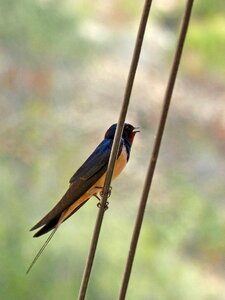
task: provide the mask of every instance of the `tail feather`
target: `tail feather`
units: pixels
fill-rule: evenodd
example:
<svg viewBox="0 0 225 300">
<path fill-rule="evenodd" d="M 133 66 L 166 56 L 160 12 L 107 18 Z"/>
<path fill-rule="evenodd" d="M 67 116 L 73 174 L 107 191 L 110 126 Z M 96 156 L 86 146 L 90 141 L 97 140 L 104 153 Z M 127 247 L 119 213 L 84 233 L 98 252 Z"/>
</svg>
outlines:
<svg viewBox="0 0 225 300">
<path fill-rule="evenodd" d="M 61 214 L 62 215 L 58 218 L 53 219 L 53 220 L 40 229 L 34 236 L 34 237 L 38 237 L 46 233 L 54 228 L 54 229 L 46 240 L 41 248 L 38 252 L 33 260 L 30 265 L 26 272 L 27 275 L 38 259 L 41 255 L 52 238 L 61 224 L 68 218 L 72 215 L 82 206 L 90 199 L 88 197 L 88 199 L 84 201 L 73 210 L 74 211 L 67 210 Z"/>
<path fill-rule="evenodd" d="M 33 237 L 38 237 L 48 232 L 54 228 L 57 224 L 59 220 L 59 217 L 56 217 L 56 218 L 52 220 L 52 221 L 48 223 L 44 226 L 37 232 L 35 233 Z M 66 220 L 72 215 L 86 203 L 89 199 L 88 197 L 88 199 L 75 208 L 72 212 L 62 219 L 62 223 Z"/>
<path fill-rule="evenodd" d="M 26 272 L 27 275 L 29 273 L 31 269 L 34 265 L 40 256 L 43 252 L 46 247 L 56 232 L 60 224 L 57 224 L 57 225 L 51 233 L 41 248 L 38 252 L 37 254 L 31 263 L 29 267 Z"/>
<path fill-rule="evenodd" d="M 59 217 L 56 218 L 52 220 L 52 221 L 48 223 L 44 226 L 38 231 L 32 236 L 34 237 L 38 237 L 48 232 L 53 229 L 54 229 L 57 224 L 59 220 Z"/>
<path fill-rule="evenodd" d="M 31 269 L 38 259 L 43 252 L 46 247 L 52 238 L 63 221 L 64 219 L 65 212 L 63 212 L 60 217 L 56 224 L 54 229 L 49 236 L 41 248 L 38 252 L 37 254 L 31 263 L 26 273 L 27 274 L 29 273 Z"/>
</svg>

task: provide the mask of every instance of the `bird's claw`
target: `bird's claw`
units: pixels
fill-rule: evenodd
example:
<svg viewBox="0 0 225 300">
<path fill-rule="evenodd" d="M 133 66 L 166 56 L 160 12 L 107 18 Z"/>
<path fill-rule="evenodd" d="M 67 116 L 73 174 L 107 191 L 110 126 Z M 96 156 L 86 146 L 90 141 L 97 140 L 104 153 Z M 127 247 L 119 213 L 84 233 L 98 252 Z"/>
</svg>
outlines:
<svg viewBox="0 0 225 300">
<path fill-rule="evenodd" d="M 111 196 L 112 186 L 110 186 L 107 194 L 107 198 L 109 198 Z M 100 193 L 100 195 L 102 198 L 104 194 L 103 189 Z"/>
<path fill-rule="evenodd" d="M 104 208 L 105 212 L 108 208 L 109 203 L 107 200 Z M 97 204 L 97 207 L 100 208 L 101 208 L 101 204 L 100 200 Z"/>
<path fill-rule="evenodd" d="M 100 201 L 97 203 L 97 207 L 100 208 L 101 206 L 101 199 L 95 194 L 94 196 Z M 109 198 L 111 195 L 112 187 L 110 186 L 107 194 L 107 198 Z M 104 208 L 105 212 L 108 208 L 109 203 L 107 200 Z M 103 189 L 99 194 L 102 199 L 104 194 L 103 191 Z"/>
</svg>

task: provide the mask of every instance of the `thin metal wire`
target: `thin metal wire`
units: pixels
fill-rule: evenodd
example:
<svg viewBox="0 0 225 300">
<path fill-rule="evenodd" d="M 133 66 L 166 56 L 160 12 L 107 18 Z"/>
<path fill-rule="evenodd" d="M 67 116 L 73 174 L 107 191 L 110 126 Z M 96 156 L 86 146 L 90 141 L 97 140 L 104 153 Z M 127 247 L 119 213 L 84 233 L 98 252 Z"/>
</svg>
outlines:
<svg viewBox="0 0 225 300">
<path fill-rule="evenodd" d="M 134 80 L 139 60 L 141 50 L 146 27 L 147 22 L 151 6 L 152 0 L 146 0 L 144 6 L 138 31 L 136 40 L 132 59 L 127 81 L 121 110 L 115 135 L 111 152 L 105 181 L 103 191 L 101 202 L 101 206 L 99 210 L 93 234 L 89 252 L 86 264 L 84 271 L 79 293 L 78 299 L 81 300 L 85 299 L 86 293 L 91 272 L 96 251 L 99 236 L 104 215 L 105 206 L 107 201 L 112 176 L 115 163 L 117 157 L 123 129 L 128 108 Z"/>
<path fill-rule="evenodd" d="M 156 138 L 151 156 L 147 173 L 142 194 L 138 212 L 134 229 L 132 237 L 128 256 L 124 273 L 121 287 L 120 291 L 119 300 L 123 300 L 125 299 L 130 277 L 132 267 L 136 250 L 137 245 L 140 232 L 143 220 L 146 205 L 150 189 L 159 152 L 166 121 L 173 91 L 178 69 L 182 52 L 187 31 L 191 14 L 193 3 L 194 0 L 188 0 L 186 6 L 177 46 L 170 75 L 165 93 L 163 106 Z"/>
</svg>

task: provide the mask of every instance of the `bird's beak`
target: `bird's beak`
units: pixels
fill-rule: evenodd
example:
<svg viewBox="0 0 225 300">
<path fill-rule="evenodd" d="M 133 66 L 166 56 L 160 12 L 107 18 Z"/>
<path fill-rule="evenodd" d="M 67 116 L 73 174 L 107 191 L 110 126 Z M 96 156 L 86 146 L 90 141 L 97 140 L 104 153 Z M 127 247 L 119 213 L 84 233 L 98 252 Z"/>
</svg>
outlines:
<svg viewBox="0 0 225 300">
<path fill-rule="evenodd" d="M 135 127 L 132 132 L 135 133 L 140 132 L 140 127 Z"/>
</svg>

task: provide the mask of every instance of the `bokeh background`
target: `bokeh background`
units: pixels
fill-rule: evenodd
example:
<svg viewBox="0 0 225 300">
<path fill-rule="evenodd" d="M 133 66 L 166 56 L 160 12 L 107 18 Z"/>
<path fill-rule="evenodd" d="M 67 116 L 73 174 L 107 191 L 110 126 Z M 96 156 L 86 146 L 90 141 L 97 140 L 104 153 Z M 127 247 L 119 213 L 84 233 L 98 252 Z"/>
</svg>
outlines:
<svg viewBox="0 0 225 300">
<path fill-rule="evenodd" d="M 0 222 L 0 299 L 23 300 L 76 299 L 88 251 L 97 213 L 96 199 L 92 200 L 62 226 L 30 274 L 26 276 L 25 271 L 46 237 L 34 240 L 28 229 L 59 200 L 68 185 L 68 180 L 101 140 L 107 128 L 118 119 L 143 1 L 119 0 L 108 1 L 72 0 L 0 0 L 0 162 L 0 191 L 1 199 Z M 128 292 L 127 299 L 136 300 L 225 300 L 225 161 L 224 157 L 225 151 L 225 0 L 198 0 L 194 5 L 193 12 L 157 167 L 141 234 Z M 135 139 L 129 164 L 119 180 L 114 183 L 109 209 L 105 216 L 87 297 L 92 300 L 117 299 L 132 232 L 148 163 L 153 143 L 185 1 L 155 0 L 153 4 L 127 119 L 132 124 L 141 126 L 141 132 Z"/>
</svg>

